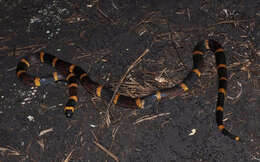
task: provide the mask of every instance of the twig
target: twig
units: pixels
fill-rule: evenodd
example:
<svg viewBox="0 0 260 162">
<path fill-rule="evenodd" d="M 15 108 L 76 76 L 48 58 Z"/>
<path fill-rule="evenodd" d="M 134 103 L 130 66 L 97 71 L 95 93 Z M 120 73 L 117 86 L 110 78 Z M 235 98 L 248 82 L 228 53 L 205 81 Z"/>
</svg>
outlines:
<svg viewBox="0 0 260 162">
<path fill-rule="evenodd" d="M 135 125 L 144 121 L 148 120 L 152 120 L 159 117 L 164 116 L 170 115 L 170 113 L 159 113 L 161 114 L 154 115 L 152 116 L 148 115 L 136 120 L 136 122 L 132 123 Z"/>
<path fill-rule="evenodd" d="M 256 19 L 252 18 L 251 19 L 239 20 L 227 20 L 221 21 L 217 23 L 216 24 L 216 25 L 225 24 L 234 24 L 232 23 L 237 24 L 242 22 L 246 22 L 253 21 Z"/>
<path fill-rule="evenodd" d="M 107 19 L 113 24 L 115 23 L 113 19 L 112 19 L 101 10 L 99 6 L 99 0 L 97 3 L 97 10 L 103 17 Z"/>
<path fill-rule="evenodd" d="M 118 157 L 113 154 L 113 153 L 106 149 L 106 148 L 96 141 L 93 141 L 94 144 L 96 144 L 96 146 L 100 148 L 100 149 L 106 153 L 111 157 L 117 162 L 119 162 L 119 161 Z"/>
<path fill-rule="evenodd" d="M 111 106 L 115 96 L 116 96 L 117 92 L 118 92 L 119 88 L 125 79 L 127 75 L 138 63 L 139 61 L 151 50 L 147 49 L 130 65 L 130 66 L 121 78 L 117 86 L 116 87 L 112 97 L 107 107 L 107 109 L 105 117 L 106 121 L 106 125 L 109 126 L 110 124 L 109 110 Z"/>
<path fill-rule="evenodd" d="M 10 146 L 7 147 L 9 148 L 5 147 L 1 147 L 0 145 L 0 152 L 3 153 L 7 153 L 5 154 L 15 156 L 19 156 L 22 154 L 20 152 Z"/>
<path fill-rule="evenodd" d="M 45 47 L 45 44 L 32 44 L 34 45 L 30 45 L 22 47 L 16 48 L 17 51 L 30 49 L 40 47 Z"/>
<path fill-rule="evenodd" d="M 65 162 L 69 162 L 72 156 L 73 151 L 74 153 L 74 148 L 68 155 L 64 161 Z"/>
</svg>

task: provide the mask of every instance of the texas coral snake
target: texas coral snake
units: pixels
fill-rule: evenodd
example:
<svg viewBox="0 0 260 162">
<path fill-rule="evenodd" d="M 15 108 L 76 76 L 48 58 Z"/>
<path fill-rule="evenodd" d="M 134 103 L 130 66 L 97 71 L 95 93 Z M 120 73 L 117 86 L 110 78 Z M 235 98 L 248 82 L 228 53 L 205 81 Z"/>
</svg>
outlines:
<svg viewBox="0 0 260 162">
<path fill-rule="evenodd" d="M 21 81 L 27 85 L 36 86 L 46 85 L 59 80 L 65 80 L 69 89 L 69 98 L 64 109 L 66 117 L 71 118 L 74 112 L 75 106 L 78 101 L 77 92 L 78 86 L 78 82 L 90 93 L 109 101 L 113 95 L 113 91 L 93 81 L 81 67 L 62 60 L 48 53 L 41 52 L 37 52 L 21 59 L 17 65 L 16 74 Z M 223 121 L 224 102 L 227 88 L 227 72 L 226 61 L 224 51 L 220 44 L 216 40 L 209 40 L 201 41 L 194 47 L 193 54 L 193 68 L 184 79 L 181 83 L 169 88 L 159 90 L 147 96 L 134 98 L 118 94 L 113 98 L 113 103 L 122 107 L 133 109 L 144 109 L 163 99 L 173 97 L 179 96 L 189 89 L 201 75 L 203 68 L 203 55 L 207 50 L 211 50 L 215 54 L 216 62 L 216 66 L 218 74 L 218 95 L 216 107 L 216 121 L 218 128 L 223 134 L 236 141 L 240 141 L 239 137 L 234 135 L 224 128 Z M 58 72 L 54 72 L 52 76 L 44 77 L 36 77 L 27 73 L 27 69 L 33 64 L 38 62 L 48 64 L 55 68 Z"/>
</svg>

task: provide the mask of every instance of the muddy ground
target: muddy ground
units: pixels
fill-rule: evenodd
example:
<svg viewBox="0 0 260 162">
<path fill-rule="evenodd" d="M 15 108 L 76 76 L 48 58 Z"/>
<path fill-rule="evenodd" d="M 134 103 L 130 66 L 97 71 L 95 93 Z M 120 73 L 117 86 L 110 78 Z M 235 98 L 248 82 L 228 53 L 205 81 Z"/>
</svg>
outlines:
<svg viewBox="0 0 260 162">
<path fill-rule="evenodd" d="M 260 162 L 260 156 L 260 16 L 260 1 L 252 0 L 243 1 L 237 0 L 205 0 L 197 1 L 181 0 L 142 0 L 138 1 L 126 0 L 77 0 L 66 0 L 62 1 L 54 0 L 0 0 L 0 105 L 0 162 L 14 162 L 18 161 L 33 162 L 61 161 L 66 162 L 111 162 L 115 161 L 130 162 Z M 107 103 L 89 94 L 81 87 L 79 94 L 79 103 L 72 119 L 67 119 L 64 115 L 63 109 L 67 99 L 67 87 L 61 83 L 38 88 L 26 86 L 17 80 L 15 73 L 16 65 L 21 58 L 36 51 L 43 50 L 84 68 L 92 79 L 99 83 L 115 88 L 129 67 L 146 49 L 150 50 L 134 67 L 127 75 L 120 87 L 120 92 L 133 97 L 148 94 L 154 90 L 173 86 L 181 81 L 187 74 L 192 67 L 192 56 L 191 51 L 198 41 L 211 38 L 218 40 L 224 47 L 228 64 L 228 94 L 226 99 L 224 121 L 228 130 L 242 138 L 243 142 L 236 142 L 224 136 L 218 131 L 215 121 L 215 109 L 217 93 L 217 77 L 215 68 L 215 57 L 210 53 L 205 56 L 206 63 L 204 72 L 201 79 L 192 90 L 183 95 L 176 98 L 161 102 L 152 108 L 145 110 L 131 110 L 113 106 L 109 109 L 110 125 L 107 126 Z M 30 71 L 35 74 L 45 75 L 54 69 L 47 66 L 35 66 Z"/>
</svg>

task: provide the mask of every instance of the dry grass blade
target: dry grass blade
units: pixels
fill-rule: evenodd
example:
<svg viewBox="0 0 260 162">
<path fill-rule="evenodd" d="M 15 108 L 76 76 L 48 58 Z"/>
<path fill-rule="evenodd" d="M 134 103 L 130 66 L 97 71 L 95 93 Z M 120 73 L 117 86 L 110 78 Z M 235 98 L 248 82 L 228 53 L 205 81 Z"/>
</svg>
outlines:
<svg viewBox="0 0 260 162">
<path fill-rule="evenodd" d="M 97 10 L 102 16 L 108 20 L 113 24 L 115 23 L 115 21 L 102 11 L 99 6 L 99 0 L 97 3 Z"/>
<path fill-rule="evenodd" d="M 74 151 L 73 149 L 68 155 L 64 161 L 62 162 L 69 162 L 72 156 L 72 154 Z"/>
<path fill-rule="evenodd" d="M 101 149 L 101 150 L 105 152 L 117 162 L 119 162 L 119 161 L 118 157 L 113 154 L 113 153 L 108 150 L 103 146 L 99 143 L 95 141 L 94 142 L 93 140 L 94 144 L 97 144 L 95 145 Z"/>
<path fill-rule="evenodd" d="M 42 149 L 43 151 L 45 147 L 43 139 L 40 140 L 37 140 L 37 142 L 40 146 Z"/>
<path fill-rule="evenodd" d="M 53 131 L 53 128 L 48 128 L 50 129 L 43 130 L 39 133 L 39 137 L 45 134 Z"/>
<path fill-rule="evenodd" d="M 9 146 L 9 148 L 4 147 L 0 147 L 0 152 L 6 153 L 8 155 L 18 156 L 22 154 L 18 153 L 20 152 L 18 151 L 13 148 Z"/>
<path fill-rule="evenodd" d="M 218 22 L 216 25 L 225 24 L 236 24 L 244 22 L 248 22 L 255 21 L 255 19 L 247 19 L 243 20 L 226 20 Z"/>
<path fill-rule="evenodd" d="M 160 113 L 160 114 L 149 116 L 151 115 L 147 115 L 140 118 L 136 120 L 136 122 L 132 123 L 135 125 L 144 121 L 151 120 L 152 120 L 159 117 L 164 116 L 170 115 L 170 113 Z"/>
</svg>

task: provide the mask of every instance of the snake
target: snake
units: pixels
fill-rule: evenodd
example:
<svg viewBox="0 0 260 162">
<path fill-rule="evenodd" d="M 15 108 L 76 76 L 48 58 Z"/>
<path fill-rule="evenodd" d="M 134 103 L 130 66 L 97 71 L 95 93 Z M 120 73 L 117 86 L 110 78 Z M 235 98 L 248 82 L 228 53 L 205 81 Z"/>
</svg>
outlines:
<svg viewBox="0 0 260 162">
<path fill-rule="evenodd" d="M 76 105 L 79 101 L 77 91 L 80 85 L 89 93 L 105 100 L 110 101 L 114 93 L 111 89 L 104 86 L 92 80 L 88 75 L 84 69 L 76 65 L 63 60 L 49 53 L 42 51 L 36 52 L 22 58 L 17 64 L 16 73 L 17 78 L 25 84 L 30 86 L 34 86 L 38 87 L 56 82 L 63 79 L 67 84 L 69 92 L 69 97 L 64 109 L 65 114 L 67 118 L 71 118 L 74 114 Z M 217 126 L 221 133 L 230 138 L 236 141 L 240 141 L 241 139 L 227 130 L 224 126 L 223 121 L 224 107 L 225 97 L 227 94 L 227 67 L 224 50 L 219 42 L 213 39 L 206 39 L 208 40 L 199 41 L 195 46 L 192 52 L 193 63 L 193 67 L 184 79 L 178 84 L 172 87 L 157 90 L 148 95 L 135 98 L 117 93 L 113 99 L 113 104 L 130 109 L 143 109 L 151 107 L 160 101 L 169 98 L 173 98 L 182 94 L 189 90 L 201 76 L 204 69 L 204 61 L 203 56 L 207 51 L 211 51 L 215 56 L 216 67 L 218 75 L 218 85 L 216 109 L 215 113 Z M 50 75 L 43 77 L 34 76 L 28 72 L 28 68 L 37 63 L 47 64 L 53 67 L 56 71 Z"/>
</svg>

